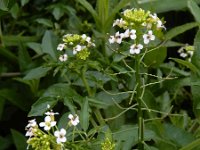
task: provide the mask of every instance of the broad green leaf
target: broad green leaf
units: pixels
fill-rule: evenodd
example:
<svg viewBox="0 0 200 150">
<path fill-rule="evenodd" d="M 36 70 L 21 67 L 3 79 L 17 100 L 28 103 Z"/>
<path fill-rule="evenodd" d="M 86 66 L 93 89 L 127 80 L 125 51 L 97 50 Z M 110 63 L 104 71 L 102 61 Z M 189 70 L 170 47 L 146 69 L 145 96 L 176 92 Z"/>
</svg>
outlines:
<svg viewBox="0 0 200 150">
<path fill-rule="evenodd" d="M 97 99 L 98 101 L 103 102 L 107 104 L 107 106 L 111 106 L 116 104 L 114 103 L 119 103 L 128 98 L 129 96 L 129 94 L 127 93 L 120 93 L 116 91 L 108 91 L 106 92 L 102 91 L 98 93 L 97 93 L 96 97 L 96 101 Z"/>
<path fill-rule="evenodd" d="M 88 131 L 87 130 L 89 126 L 89 116 L 90 118 L 89 113 L 89 108 L 90 110 L 88 100 L 89 99 L 85 98 L 83 104 L 81 108 L 80 118 L 80 122 L 82 127 L 84 131 Z"/>
<path fill-rule="evenodd" d="M 58 125 L 59 130 L 60 129 L 66 127 L 68 124 L 69 119 L 68 118 L 69 112 L 65 113 L 64 113 L 59 120 Z M 73 113 L 72 112 L 72 114 L 73 114 Z"/>
<path fill-rule="evenodd" d="M 169 58 L 177 62 L 178 63 L 183 65 L 188 68 L 192 71 L 196 73 L 200 72 L 199 71 L 196 67 L 196 66 L 191 63 L 191 62 L 180 59 L 176 58 Z"/>
<path fill-rule="evenodd" d="M 57 38 L 53 33 L 52 31 L 48 30 L 47 30 L 44 35 L 42 39 L 42 48 L 43 52 L 50 55 L 53 59 L 54 60 L 56 61 L 57 60 L 56 49 L 58 43 L 57 42 Z"/>
<path fill-rule="evenodd" d="M 157 67 L 164 61 L 167 55 L 167 49 L 164 47 L 160 47 L 162 48 L 159 48 L 153 51 L 149 52 L 146 54 L 145 53 L 144 62 L 147 66 L 152 66 Z"/>
<path fill-rule="evenodd" d="M 181 10 L 187 7 L 187 4 L 188 0 L 140 0 L 139 2 L 139 6 L 144 9 L 147 10 L 151 10 L 151 11 L 159 13 L 171 11 L 176 11 Z M 200 4 L 200 0 L 194 0 L 199 4 Z"/>
<path fill-rule="evenodd" d="M 55 8 L 54 8 L 52 13 L 55 19 L 58 20 L 64 15 L 64 10 L 60 7 L 56 5 Z"/>
<path fill-rule="evenodd" d="M 165 136 L 170 139 L 173 143 L 180 147 L 182 147 L 190 143 L 195 140 L 194 136 L 191 134 L 187 132 L 180 128 L 178 128 L 170 124 L 166 124 L 164 125 L 165 131 L 164 137 Z"/>
<path fill-rule="evenodd" d="M 10 10 L 10 12 L 13 18 L 16 19 L 18 18 L 20 10 L 19 6 L 16 2 Z"/>
<path fill-rule="evenodd" d="M 70 88 L 70 85 L 63 83 L 57 83 L 59 84 L 55 84 L 51 86 L 46 90 L 42 96 L 45 97 L 49 97 L 58 98 L 62 100 L 64 100 L 64 105 L 65 103 L 65 101 L 74 101 L 80 105 L 81 107 L 83 99 L 82 98 L 71 86 Z"/>
<path fill-rule="evenodd" d="M 191 29 L 200 25 L 199 23 L 195 22 L 190 22 L 192 23 L 187 23 L 183 25 L 175 27 L 169 31 L 165 34 L 165 39 L 168 40 L 169 40 L 177 36 L 178 35 L 183 33 Z"/>
<path fill-rule="evenodd" d="M 194 2 L 196 1 L 190 0 L 188 2 L 188 6 L 196 21 L 200 23 L 200 9 L 198 5 L 196 5 L 198 4 Z"/>
<path fill-rule="evenodd" d="M 27 104 L 22 97 L 22 95 L 21 95 L 14 90 L 12 89 L 0 89 L 0 97 L 6 100 L 8 100 L 8 101 L 22 110 L 25 111 L 27 110 Z"/>
<path fill-rule="evenodd" d="M 27 147 L 26 140 L 27 140 L 24 135 L 23 136 L 20 132 L 13 129 L 11 129 L 11 131 L 13 139 L 16 149 L 17 150 L 25 150 Z"/>
<path fill-rule="evenodd" d="M 43 18 L 40 18 L 36 19 L 36 23 L 37 21 L 38 23 L 44 25 L 48 27 L 53 27 L 53 22 L 52 24 L 51 20 Z"/>
<path fill-rule="evenodd" d="M 31 42 L 27 43 L 27 46 L 32 49 L 36 52 L 36 54 L 40 55 L 43 54 L 41 44 L 34 42 Z"/>
<path fill-rule="evenodd" d="M 200 145 L 200 139 L 198 139 L 196 140 L 181 148 L 180 150 L 194 150 L 194 148 Z"/>
<path fill-rule="evenodd" d="M 38 67 L 33 69 L 29 71 L 23 79 L 26 80 L 40 79 L 40 78 L 45 76 L 48 72 L 50 69 L 51 71 L 51 67 L 46 67 L 40 66 L 42 67 Z"/>
<path fill-rule="evenodd" d="M 44 114 L 47 110 L 47 108 L 48 110 L 47 105 L 50 105 L 52 107 L 57 104 L 58 100 L 57 98 L 49 97 L 42 97 L 39 99 L 32 105 L 31 110 L 28 115 L 28 117 L 36 116 L 40 116 L 44 115 Z"/>
</svg>

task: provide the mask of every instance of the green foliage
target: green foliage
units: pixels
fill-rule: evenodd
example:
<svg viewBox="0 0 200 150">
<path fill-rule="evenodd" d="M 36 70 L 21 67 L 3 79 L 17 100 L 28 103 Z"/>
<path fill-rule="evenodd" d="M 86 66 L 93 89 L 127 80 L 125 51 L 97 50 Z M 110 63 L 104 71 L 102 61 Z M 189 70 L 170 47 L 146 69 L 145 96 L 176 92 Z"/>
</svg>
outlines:
<svg viewBox="0 0 200 150">
<path fill-rule="evenodd" d="M 59 120 L 57 124 L 59 129 L 69 126 L 68 114 L 77 114 L 80 118 L 80 123 L 75 129 L 69 128 L 66 135 L 68 139 L 65 146 L 69 149 L 122 150 L 137 149 L 140 144 L 138 140 L 138 130 L 144 126 L 144 149 L 159 150 L 191 150 L 200 149 L 200 125 L 199 121 L 200 111 L 200 33 L 199 25 L 200 19 L 200 0 L 96 0 L 57 1 L 39 0 L 32 1 L 28 0 L 0 0 L 0 136 L 0 150 L 12 149 L 23 150 L 27 147 L 24 131 L 28 117 L 34 117 L 41 122 L 41 117 L 48 110 L 53 109 L 60 113 L 54 117 Z M 148 18 L 152 21 L 148 11 L 157 13 L 166 29 L 162 34 L 160 29 L 156 29 L 156 18 L 153 23 L 153 32 L 158 38 L 144 48 L 141 54 L 137 56 L 129 54 L 130 45 L 143 42 L 143 35 L 149 30 L 138 30 L 145 27 L 141 25 Z M 118 31 L 122 34 L 122 29 L 113 27 L 113 21 L 119 17 L 129 20 L 129 27 L 136 28 L 140 40 L 135 42 L 130 40 L 124 41 L 122 46 L 109 44 L 109 36 Z M 73 47 L 68 39 L 62 37 L 68 34 L 79 35 L 80 37 L 84 34 L 91 38 L 95 45 L 86 48 L 73 59 Z M 138 14 L 133 12 L 133 16 L 125 17 L 121 12 L 127 9 L 141 8 L 146 11 L 138 18 Z M 178 49 L 188 49 L 194 52 L 190 60 L 181 56 Z M 67 52 L 68 60 L 64 62 L 59 61 L 59 54 Z M 56 144 L 54 134 L 45 139 L 46 143 L 52 138 L 54 142 L 54 149 L 61 147 Z M 59 43 L 65 43 L 65 51 L 56 51 Z M 143 114 L 143 122 L 138 122 L 139 106 Z M 79 41 L 75 44 L 86 44 L 86 40 Z M 36 142 L 40 143 L 41 139 L 35 138 Z M 137 76 L 138 67 L 140 72 Z M 177 17 L 182 19 L 176 21 Z M 131 24 L 133 20 L 135 24 Z"/>
</svg>

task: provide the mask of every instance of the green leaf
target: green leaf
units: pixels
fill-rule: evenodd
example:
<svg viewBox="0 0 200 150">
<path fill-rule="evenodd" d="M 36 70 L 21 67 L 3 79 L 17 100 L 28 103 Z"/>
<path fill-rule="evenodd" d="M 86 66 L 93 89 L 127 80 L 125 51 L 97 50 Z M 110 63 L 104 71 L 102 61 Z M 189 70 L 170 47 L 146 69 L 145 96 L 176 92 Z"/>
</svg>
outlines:
<svg viewBox="0 0 200 150">
<path fill-rule="evenodd" d="M 18 46 L 20 42 L 21 43 L 34 42 L 35 42 L 39 39 L 38 38 L 37 36 L 28 36 L 14 35 L 3 35 L 5 36 L 1 36 L 2 44 L 3 42 L 5 46 Z"/>
<path fill-rule="evenodd" d="M 42 67 L 38 67 L 33 69 L 29 71 L 23 79 L 26 80 L 40 79 L 40 78 L 45 76 L 48 72 L 50 69 L 51 71 L 51 67 L 46 67 L 40 66 Z"/>
<path fill-rule="evenodd" d="M 187 4 L 188 0 L 140 0 L 139 6 L 144 9 L 147 10 L 152 10 L 153 12 L 162 13 L 162 12 L 175 11 L 181 10 L 187 7 Z M 200 0 L 195 0 L 199 5 L 200 1 Z"/>
<path fill-rule="evenodd" d="M 200 9 L 198 5 L 196 5 L 198 4 L 194 2 L 196 1 L 190 0 L 188 2 L 188 6 L 196 21 L 199 22 L 200 22 Z"/>
<path fill-rule="evenodd" d="M 200 86 L 196 85 L 192 85 L 191 88 L 192 93 L 193 107 L 194 112 L 197 118 L 200 118 L 199 115 L 200 117 L 200 98 L 199 100 L 200 94 Z M 199 29 L 195 37 L 194 42 L 194 46 L 195 50 L 192 58 L 192 62 L 200 71 L 200 29 Z M 196 74 L 197 73 L 192 73 L 191 75 L 191 79 L 192 83 L 196 83 L 200 81 L 200 79 L 199 81 L 200 75 Z"/>
<path fill-rule="evenodd" d="M 34 42 L 31 42 L 27 43 L 27 46 L 32 49 L 39 55 L 43 54 L 41 44 Z"/>
<path fill-rule="evenodd" d="M 38 18 L 37 20 L 36 18 L 36 22 L 38 22 L 40 24 L 44 25 L 48 27 L 53 27 L 53 24 L 51 20 L 42 18 Z"/>
<path fill-rule="evenodd" d="M 17 131 L 13 129 L 11 129 L 11 131 L 13 139 L 16 149 L 17 150 L 25 150 L 27 147 L 26 140 L 27 140 L 24 135 Z"/>
<path fill-rule="evenodd" d="M 96 23 L 96 24 L 100 23 L 99 17 L 97 13 L 94 9 L 90 3 L 85 0 L 76 0 L 82 5 L 90 12 L 94 19 Z"/>
<path fill-rule="evenodd" d="M 20 10 L 19 6 L 16 2 L 10 10 L 10 12 L 13 18 L 16 19 L 18 18 Z"/>
<path fill-rule="evenodd" d="M 15 64 L 18 62 L 18 58 L 11 52 L 10 53 L 10 49 L 5 49 L 7 48 L 0 47 L 0 55 L 7 59 L 11 62 Z"/>
<path fill-rule="evenodd" d="M 50 55 L 53 59 L 54 60 L 56 61 L 57 60 L 56 49 L 58 42 L 57 43 L 57 38 L 53 33 L 52 31 L 47 30 L 44 35 L 42 41 L 42 48 L 43 52 Z"/>
<path fill-rule="evenodd" d="M 196 140 L 181 148 L 180 150 L 194 150 L 194 148 L 200 145 L 200 139 L 198 139 Z"/>
<path fill-rule="evenodd" d="M 47 108 L 48 110 L 47 105 L 50 105 L 52 108 L 58 101 L 58 99 L 51 97 L 42 97 L 39 99 L 32 105 L 31 110 L 28 115 L 28 117 L 36 116 L 40 116 L 44 115 L 44 114 L 47 110 Z"/>
<path fill-rule="evenodd" d="M 149 52 L 146 54 L 145 53 L 144 62 L 147 66 L 152 66 L 157 67 L 164 61 L 167 55 L 167 51 L 166 47 L 162 47 L 160 48 L 159 48 L 153 51 Z"/>
<path fill-rule="evenodd" d="M 85 131 L 88 129 L 89 125 L 89 105 L 88 100 L 89 99 L 85 98 L 83 104 L 81 108 L 80 118 L 80 122 L 83 129 Z"/>
<path fill-rule="evenodd" d="M 165 39 L 168 40 L 169 40 L 177 36 L 178 35 L 183 33 L 186 32 L 186 31 L 198 26 L 199 26 L 199 23 L 195 22 L 190 22 L 192 23 L 187 23 L 183 25 L 175 27 L 169 31 L 165 34 Z"/>
<path fill-rule="evenodd" d="M 23 6 L 27 4 L 30 0 L 21 0 L 21 5 Z"/>
<path fill-rule="evenodd" d="M 191 62 L 180 59 L 176 58 L 169 58 L 175 61 L 180 64 L 184 65 L 185 66 L 195 73 L 199 73 L 199 71 L 196 66 L 191 63 Z"/>
</svg>

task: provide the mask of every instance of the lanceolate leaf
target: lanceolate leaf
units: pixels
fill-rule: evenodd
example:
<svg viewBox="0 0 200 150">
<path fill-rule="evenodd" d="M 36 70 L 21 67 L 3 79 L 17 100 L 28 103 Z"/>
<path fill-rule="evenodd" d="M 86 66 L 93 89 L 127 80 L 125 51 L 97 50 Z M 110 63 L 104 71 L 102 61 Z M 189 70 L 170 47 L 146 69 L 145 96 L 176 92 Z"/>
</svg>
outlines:
<svg viewBox="0 0 200 150">
<path fill-rule="evenodd" d="M 188 2 L 188 6 L 196 21 L 199 22 L 200 22 L 200 9 L 198 5 L 197 6 L 197 2 L 196 4 L 194 0 L 189 0 Z"/>
<path fill-rule="evenodd" d="M 11 131 L 13 139 L 16 149 L 17 150 L 25 150 L 27 147 L 26 140 L 27 140 L 24 135 L 20 133 L 20 132 L 13 129 L 11 129 Z"/>
<path fill-rule="evenodd" d="M 198 72 L 199 74 L 199 70 L 197 69 L 195 65 L 194 65 L 190 62 L 180 59 L 176 58 L 169 58 L 177 62 L 178 63 L 183 65 L 190 69 L 192 71 L 196 73 Z"/>
<path fill-rule="evenodd" d="M 186 31 L 191 29 L 200 25 L 199 23 L 195 22 L 190 22 L 192 23 L 187 23 L 183 25 L 179 26 L 176 27 L 172 29 L 165 34 L 165 39 L 168 40 L 169 40 L 177 36 L 178 35 L 183 33 L 186 32 Z"/>
<path fill-rule="evenodd" d="M 83 104 L 82 109 L 81 107 L 81 112 L 80 117 L 81 125 L 83 128 L 85 132 L 88 128 L 89 124 L 89 105 L 88 100 L 89 99 L 85 98 Z"/>
</svg>

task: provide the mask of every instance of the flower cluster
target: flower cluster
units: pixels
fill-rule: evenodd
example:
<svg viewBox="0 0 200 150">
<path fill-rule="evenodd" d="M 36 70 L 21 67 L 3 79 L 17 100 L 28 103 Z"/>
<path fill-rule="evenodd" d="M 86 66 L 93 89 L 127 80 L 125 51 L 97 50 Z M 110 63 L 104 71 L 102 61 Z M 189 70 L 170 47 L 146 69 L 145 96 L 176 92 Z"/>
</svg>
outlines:
<svg viewBox="0 0 200 150">
<path fill-rule="evenodd" d="M 59 56 L 59 60 L 62 62 L 64 62 L 68 60 L 68 56 L 71 56 L 76 55 L 78 59 L 86 60 L 86 59 L 90 54 L 89 49 L 90 47 L 94 47 L 95 45 L 92 41 L 90 37 L 85 35 L 86 34 L 81 35 L 75 34 L 67 34 L 63 36 L 63 43 L 61 43 L 57 46 L 57 50 L 64 53 Z M 69 51 L 70 50 L 72 51 Z"/>
<path fill-rule="evenodd" d="M 65 128 L 58 129 L 57 125 L 56 127 L 57 121 L 56 123 L 54 115 L 58 115 L 58 113 L 56 113 L 51 110 L 51 111 L 46 112 L 45 115 L 46 115 L 43 122 L 40 122 L 38 126 L 38 124 L 35 119 L 28 121 L 28 124 L 25 129 L 27 130 L 26 134 L 24 134 L 28 137 L 29 137 L 27 141 L 28 145 L 27 149 L 29 149 L 30 145 L 34 150 L 42 150 L 40 149 L 47 150 L 51 150 L 52 148 L 55 149 L 64 147 L 64 143 L 68 140 L 67 139 L 66 135 L 67 133 Z M 68 126 L 77 126 L 79 123 L 79 119 L 78 115 L 74 114 L 76 115 L 69 114 L 68 116 L 69 120 L 68 124 L 70 125 Z M 44 129 L 44 131 L 41 130 L 40 127 Z M 51 132 L 52 130 L 53 132 L 53 133 Z"/>
<path fill-rule="evenodd" d="M 154 31 L 156 32 L 162 29 L 166 29 L 165 28 L 162 22 L 157 16 L 156 14 L 151 14 L 150 11 L 145 12 L 144 10 L 140 9 L 126 9 L 122 14 L 122 18 L 118 19 L 115 20 L 112 27 L 117 26 L 125 31 L 120 33 L 118 30 L 114 35 L 111 35 L 109 39 L 109 43 L 111 44 L 115 43 L 120 44 L 124 41 L 122 40 L 133 40 L 132 45 L 131 43 L 130 48 L 129 50 L 130 54 L 139 54 L 144 47 L 144 45 L 146 45 L 150 43 L 150 41 L 154 41 L 156 36 L 155 37 Z"/>
<path fill-rule="evenodd" d="M 181 47 L 178 51 L 178 52 L 181 58 L 188 60 L 190 62 L 194 52 L 194 47 L 192 46 L 185 45 L 187 46 Z"/>
</svg>

